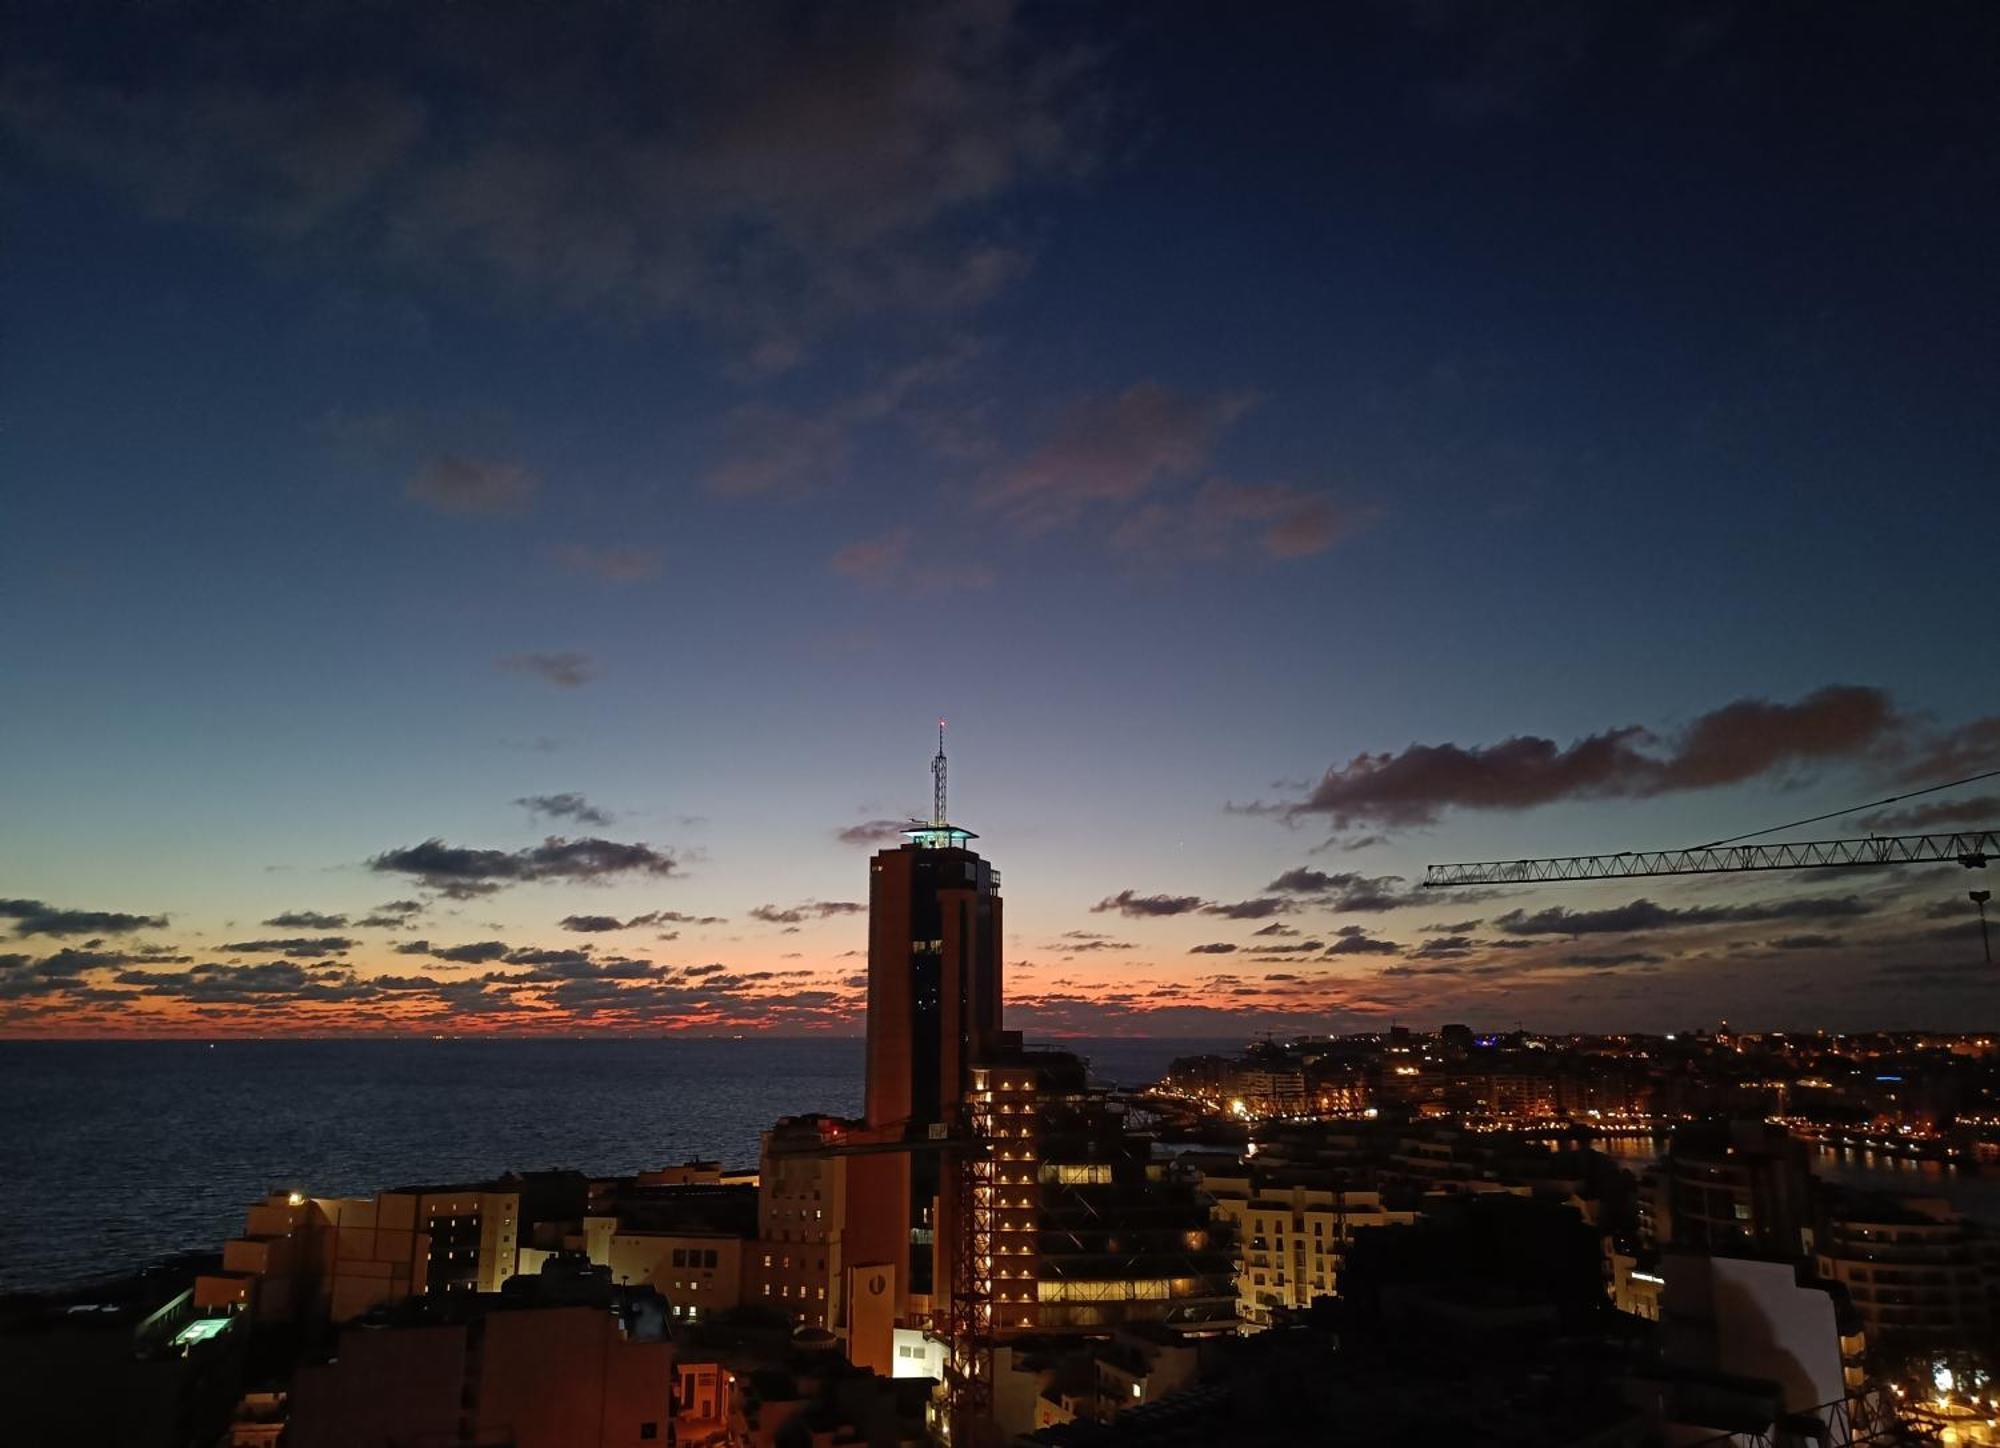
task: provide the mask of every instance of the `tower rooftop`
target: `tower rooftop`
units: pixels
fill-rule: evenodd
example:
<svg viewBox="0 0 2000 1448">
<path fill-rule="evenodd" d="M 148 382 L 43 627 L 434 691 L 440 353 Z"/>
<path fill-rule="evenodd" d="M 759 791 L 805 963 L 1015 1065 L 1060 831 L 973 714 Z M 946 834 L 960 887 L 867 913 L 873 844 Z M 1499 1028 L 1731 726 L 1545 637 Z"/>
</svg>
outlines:
<svg viewBox="0 0 2000 1448">
<path fill-rule="evenodd" d="M 914 822 L 902 831 L 903 835 L 920 849 L 966 848 L 968 841 L 979 838 L 974 832 L 942 822 L 928 823 Z"/>
</svg>

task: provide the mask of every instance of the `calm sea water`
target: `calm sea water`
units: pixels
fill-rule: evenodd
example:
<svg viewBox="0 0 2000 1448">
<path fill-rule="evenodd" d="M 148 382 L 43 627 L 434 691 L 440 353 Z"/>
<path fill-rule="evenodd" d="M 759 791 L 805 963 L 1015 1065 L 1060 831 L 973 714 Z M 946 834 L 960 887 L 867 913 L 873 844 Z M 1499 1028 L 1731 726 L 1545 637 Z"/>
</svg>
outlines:
<svg viewBox="0 0 2000 1448">
<path fill-rule="evenodd" d="M 116 1273 L 179 1250 L 212 1250 L 241 1228 L 245 1206 L 273 1188 L 342 1196 L 415 1183 L 481 1179 L 512 1169 L 570 1168 L 610 1176 L 697 1158 L 754 1166 L 760 1131 L 779 1116 L 811 1111 L 860 1112 L 863 1060 L 861 1040 L 743 1039 L 0 1043 L 0 1290 L 62 1284 Z M 1125 1086 L 1154 1080 L 1176 1054 L 1241 1046 L 1241 1041 L 1098 1040 L 1062 1043 L 1090 1057 L 1096 1075 Z"/>
</svg>

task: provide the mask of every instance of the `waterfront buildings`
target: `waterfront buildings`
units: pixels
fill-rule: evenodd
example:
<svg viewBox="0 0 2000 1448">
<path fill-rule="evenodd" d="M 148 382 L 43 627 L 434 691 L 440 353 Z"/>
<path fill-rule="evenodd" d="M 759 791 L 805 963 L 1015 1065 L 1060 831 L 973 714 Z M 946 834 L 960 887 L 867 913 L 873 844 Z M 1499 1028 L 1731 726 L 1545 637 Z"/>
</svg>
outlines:
<svg viewBox="0 0 2000 1448">
<path fill-rule="evenodd" d="M 1843 1193 L 1828 1202 L 1813 1243 L 1819 1276 L 1843 1287 L 1871 1339 L 1902 1348 L 1942 1347 L 1988 1340 L 1995 1320 L 1994 1292 L 2000 1285 L 2000 1247 L 1982 1230 L 1937 1198 L 1899 1197 Z"/>
</svg>

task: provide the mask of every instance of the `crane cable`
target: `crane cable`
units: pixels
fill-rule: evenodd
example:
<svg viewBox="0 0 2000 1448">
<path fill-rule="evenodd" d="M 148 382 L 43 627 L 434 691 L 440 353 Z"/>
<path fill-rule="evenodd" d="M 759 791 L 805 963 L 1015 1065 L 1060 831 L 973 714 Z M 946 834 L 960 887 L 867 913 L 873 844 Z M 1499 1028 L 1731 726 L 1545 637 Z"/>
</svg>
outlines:
<svg viewBox="0 0 2000 1448">
<path fill-rule="evenodd" d="M 1816 823 L 1866 809 L 1870 809 L 2000 776 L 2000 768 L 1982 773 L 1871 802 L 1721 840 L 1694 848 L 1711 849 L 1810 824 Z"/>
</svg>

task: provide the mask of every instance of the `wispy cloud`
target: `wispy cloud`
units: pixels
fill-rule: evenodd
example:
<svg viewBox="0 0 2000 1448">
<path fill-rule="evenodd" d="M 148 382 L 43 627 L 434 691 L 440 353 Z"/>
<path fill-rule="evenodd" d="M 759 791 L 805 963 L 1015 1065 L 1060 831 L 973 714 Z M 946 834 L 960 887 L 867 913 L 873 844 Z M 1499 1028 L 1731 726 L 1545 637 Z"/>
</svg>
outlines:
<svg viewBox="0 0 2000 1448">
<path fill-rule="evenodd" d="M 597 666 L 589 655 L 572 651 L 524 652 L 504 656 L 497 660 L 498 667 L 505 671 L 526 674 L 565 688 L 580 687 L 597 677 Z"/>
</svg>

